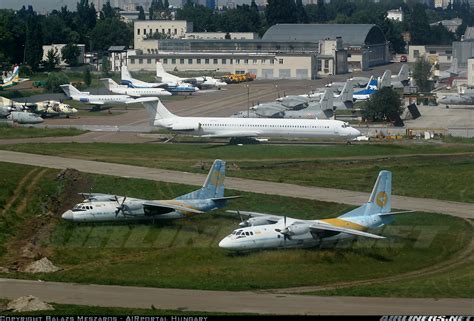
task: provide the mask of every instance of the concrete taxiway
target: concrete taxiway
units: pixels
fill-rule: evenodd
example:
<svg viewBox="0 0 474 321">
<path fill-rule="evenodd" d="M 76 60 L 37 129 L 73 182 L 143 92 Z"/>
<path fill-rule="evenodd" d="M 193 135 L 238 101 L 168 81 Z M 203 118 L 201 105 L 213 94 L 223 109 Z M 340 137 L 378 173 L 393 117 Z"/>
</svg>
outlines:
<svg viewBox="0 0 474 321">
<path fill-rule="evenodd" d="M 200 186 L 205 178 L 203 174 L 190 173 L 168 170 L 84 160 L 6 151 L 0 151 L 0 161 L 60 169 L 73 168 L 83 172 L 116 176 L 146 179 L 167 182 Z M 342 203 L 353 205 L 359 205 L 367 201 L 369 193 L 326 188 L 301 186 L 290 184 L 226 177 L 226 188 L 242 191 L 318 200 L 323 201 Z M 466 203 L 400 196 L 392 196 L 392 204 L 394 208 L 428 212 L 441 213 L 464 218 L 474 218 L 474 203 Z"/>
<path fill-rule="evenodd" d="M 474 300 L 468 299 L 426 299 L 347 297 L 323 297 L 304 295 L 288 295 L 267 293 L 194 290 L 182 289 L 170 289 L 100 285 L 86 285 L 67 283 L 6 279 L 0 279 L 0 292 L 2 296 L 11 299 L 26 295 L 34 295 L 45 301 L 54 303 L 111 307 L 148 308 L 179 310 L 242 313 L 276 314 L 345 315 L 385 315 L 389 314 L 402 315 L 470 315 L 474 313 Z"/>
</svg>

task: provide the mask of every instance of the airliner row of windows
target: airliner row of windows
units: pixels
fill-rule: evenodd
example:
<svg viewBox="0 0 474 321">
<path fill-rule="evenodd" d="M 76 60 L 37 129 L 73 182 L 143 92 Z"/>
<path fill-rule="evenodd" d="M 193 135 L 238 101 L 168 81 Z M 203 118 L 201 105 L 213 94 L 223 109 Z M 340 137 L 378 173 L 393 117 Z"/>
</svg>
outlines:
<svg viewBox="0 0 474 321">
<path fill-rule="evenodd" d="M 314 126 L 294 125 L 273 125 L 253 124 L 217 124 L 213 123 L 215 124 L 201 124 L 201 126 L 208 127 L 230 127 L 234 126 L 243 127 L 254 127 L 275 128 L 311 128 L 315 129 L 320 128 L 329 128 L 329 126 Z"/>
</svg>

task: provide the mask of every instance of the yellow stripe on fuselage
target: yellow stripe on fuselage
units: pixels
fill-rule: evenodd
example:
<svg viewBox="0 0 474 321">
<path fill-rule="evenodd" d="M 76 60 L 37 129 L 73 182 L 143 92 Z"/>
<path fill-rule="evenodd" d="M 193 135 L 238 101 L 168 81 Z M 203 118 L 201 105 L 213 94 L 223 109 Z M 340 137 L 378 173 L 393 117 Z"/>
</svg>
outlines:
<svg viewBox="0 0 474 321">
<path fill-rule="evenodd" d="M 335 226 L 352 229 L 354 230 L 363 231 L 367 230 L 368 228 L 362 225 L 358 224 L 352 222 L 337 218 L 333 218 L 329 219 L 323 219 L 319 221 L 321 221 Z"/>
</svg>

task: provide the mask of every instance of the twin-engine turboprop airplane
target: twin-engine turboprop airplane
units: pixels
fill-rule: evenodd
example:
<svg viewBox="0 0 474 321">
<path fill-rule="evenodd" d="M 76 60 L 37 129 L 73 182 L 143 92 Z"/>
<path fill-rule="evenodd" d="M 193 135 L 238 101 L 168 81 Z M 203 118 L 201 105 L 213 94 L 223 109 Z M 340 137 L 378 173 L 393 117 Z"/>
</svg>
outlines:
<svg viewBox="0 0 474 321">
<path fill-rule="evenodd" d="M 238 251 L 278 248 L 300 248 L 313 247 L 335 242 L 345 239 L 359 236 L 382 240 L 385 237 L 366 232 L 366 230 L 377 228 L 393 222 L 393 215 L 408 212 L 391 212 L 391 172 L 383 170 L 379 174 L 373 190 L 367 203 L 345 214 L 335 218 L 316 220 L 305 220 L 276 215 L 250 212 L 236 212 L 249 218 L 238 225 L 242 227 L 235 230 L 229 235 L 220 241 L 219 247 L 226 249 Z"/>
<path fill-rule="evenodd" d="M 74 206 L 74 208 L 65 212 L 61 217 L 66 220 L 77 222 L 130 221 L 172 219 L 184 218 L 211 211 L 225 206 L 228 200 L 239 197 L 239 196 L 224 197 L 225 162 L 221 160 L 215 160 L 204 184 L 202 188 L 171 200 L 146 200 L 114 195 L 102 194 L 91 194 L 83 193 L 87 200 Z"/>
</svg>

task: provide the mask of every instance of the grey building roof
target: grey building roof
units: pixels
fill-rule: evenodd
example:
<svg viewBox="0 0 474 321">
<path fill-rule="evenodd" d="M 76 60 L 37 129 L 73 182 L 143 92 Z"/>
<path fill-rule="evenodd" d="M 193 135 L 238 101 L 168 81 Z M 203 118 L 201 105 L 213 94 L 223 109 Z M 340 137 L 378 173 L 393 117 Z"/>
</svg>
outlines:
<svg viewBox="0 0 474 321">
<path fill-rule="evenodd" d="M 334 39 L 337 37 L 342 37 L 343 43 L 350 46 L 360 46 L 374 44 L 381 44 L 387 41 L 380 27 L 373 24 L 278 24 L 269 28 L 262 38 L 262 40 L 271 41 L 288 41 L 311 42 L 315 42 L 329 38 Z"/>
<path fill-rule="evenodd" d="M 111 52 L 119 52 L 126 51 L 126 47 L 124 46 L 113 46 L 109 47 L 108 51 Z"/>
</svg>

